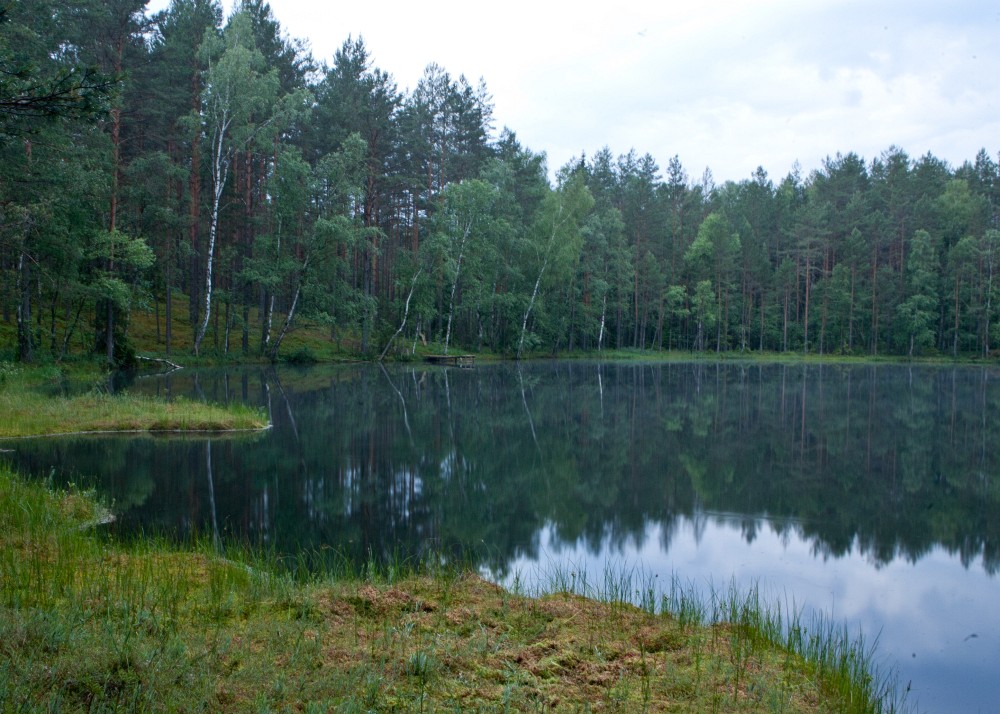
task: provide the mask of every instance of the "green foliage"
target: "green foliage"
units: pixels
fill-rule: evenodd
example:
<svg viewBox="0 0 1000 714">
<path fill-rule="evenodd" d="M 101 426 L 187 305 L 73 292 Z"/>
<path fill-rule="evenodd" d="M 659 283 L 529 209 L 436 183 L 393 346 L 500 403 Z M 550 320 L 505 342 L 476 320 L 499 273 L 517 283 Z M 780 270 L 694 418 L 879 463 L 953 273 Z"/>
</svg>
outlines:
<svg viewBox="0 0 1000 714">
<path fill-rule="evenodd" d="M 938 271 L 937 260 L 937 252 L 927 231 L 921 230 L 916 232 L 912 242 L 907 264 L 907 280 L 909 297 L 899 305 L 898 314 L 902 324 L 902 328 L 909 337 L 909 355 L 913 355 L 915 350 L 922 350 L 934 346 L 934 324 L 938 316 L 938 299 L 936 275 Z"/>
<path fill-rule="evenodd" d="M 711 213 L 700 225 L 695 239 L 685 253 L 685 259 L 695 276 L 702 278 L 714 276 L 718 282 L 724 274 L 733 270 L 740 248 L 740 240 L 738 234 L 730 233 L 723 217 L 716 213 Z"/>
<path fill-rule="evenodd" d="M 41 122 L 63 119 L 92 119 L 107 110 L 109 98 L 116 87 L 118 79 L 102 72 L 96 67 L 81 61 L 68 48 L 60 47 L 60 36 L 52 21 L 57 14 L 57 6 L 47 0 L 18 0 L 6 2 L 0 8 L 0 135 L 21 136 L 33 134 Z"/>
<path fill-rule="evenodd" d="M 88 247 L 87 257 L 98 266 L 92 279 L 95 294 L 101 298 L 111 300 L 119 309 L 127 310 L 132 306 L 137 295 L 136 289 L 144 273 L 155 264 L 155 255 L 143 238 L 130 236 L 117 231 L 98 231 Z M 101 266 L 110 266 L 109 270 L 102 270 Z"/>
<path fill-rule="evenodd" d="M 286 355 L 284 359 L 289 363 L 294 364 L 313 364 L 319 361 L 319 360 L 312 350 L 307 346 L 302 346 Z"/>
<path fill-rule="evenodd" d="M 9 362 L 4 362 L 0 361 L 0 387 L 4 386 L 19 374 L 19 369 Z"/>
<path fill-rule="evenodd" d="M 373 356 L 401 323 L 412 349 L 428 340 L 506 354 L 613 347 L 914 354 L 990 355 L 997 341 L 994 220 L 1000 200 L 1000 168 L 985 150 L 955 169 L 929 154 L 914 160 L 895 146 L 867 162 L 854 152 L 829 158 L 807 177 L 796 170 L 775 182 L 760 168 L 741 182 L 690 181 L 677 156 L 662 171 L 653 157 L 633 150 L 616 157 L 607 147 L 558 169 L 552 186 L 544 154 L 523 146 L 511 129 L 495 132 L 488 88 L 431 63 L 412 91 L 400 91 L 360 38 L 347 38 L 328 66 L 318 67 L 303 44 L 287 37 L 266 2 L 243 2 L 227 20 L 213 0 L 183 0 L 148 18 L 139 0 L 105 3 L 88 0 L 67 13 L 58 2 L 15 0 L 0 14 L 0 136 L 0 257 L 0 300 L 4 319 L 17 325 L 12 349 L 21 360 L 62 359 L 82 345 L 128 351 L 130 312 L 170 305 L 170 315 L 156 315 L 158 347 L 207 343 L 228 355 L 233 332 L 249 357 L 252 333 L 260 336 L 256 352 L 274 359 L 303 316 L 323 321 L 338 348 L 349 334 L 354 352 Z M 175 292 L 187 296 L 187 312 L 172 309 Z M 934 255 L 924 255 L 921 230 L 929 237 Z M 714 292 L 714 316 L 709 309 L 706 279 Z"/>
</svg>

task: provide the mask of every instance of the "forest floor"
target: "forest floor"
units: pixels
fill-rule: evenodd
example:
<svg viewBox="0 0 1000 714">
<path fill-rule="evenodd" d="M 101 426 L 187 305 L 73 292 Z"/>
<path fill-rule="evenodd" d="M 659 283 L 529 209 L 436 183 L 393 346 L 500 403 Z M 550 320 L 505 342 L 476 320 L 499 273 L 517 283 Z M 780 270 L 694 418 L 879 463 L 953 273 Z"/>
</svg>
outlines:
<svg viewBox="0 0 1000 714">
<path fill-rule="evenodd" d="M 231 314 L 227 331 L 225 309 L 216 309 L 198 358 L 193 355 L 193 328 L 189 318 L 187 297 L 179 292 L 173 297 L 170 348 L 167 352 L 165 305 L 158 301 L 152 309 L 134 310 L 129 316 L 128 339 L 139 355 L 161 359 L 166 358 L 186 366 L 269 362 L 263 349 L 259 312 L 255 307 L 247 315 L 247 350 L 243 349 L 242 315 Z M 873 355 L 856 351 L 852 353 L 778 352 L 741 349 L 693 351 L 676 349 L 627 348 L 606 348 L 601 351 L 561 350 L 555 354 L 548 350 L 527 355 L 531 358 L 575 358 L 654 361 L 729 360 L 794 363 L 802 362 L 867 364 L 878 363 L 917 363 L 996 362 L 996 356 L 932 354 L 914 358 L 889 354 Z M 367 355 L 362 354 L 360 336 L 354 332 L 331 330 L 331 326 L 299 316 L 288 333 L 279 350 L 277 361 L 296 363 L 328 363 L 373 360 L 380 354 L 389 335 L 374 335 Z M 389 361 L 418 361 L 428 355 L 443 354 L 444 346 L 422 335 L 416 340 L 408 328 L 407 333 L 396 338 L 386 356 Z M 64 316 L 54 315 L 51 324 L 38 321 L 35 332 L 37 362 L 48 363 L 55 361 L 53 355 L 60 351 L 67 326 Z M 68 365 L 77 360 L 96 362 L 99 358 L 94 349 L 95 336 L 92 317 L 77 324 L 68 345 Z M 0 323 L 0 362 L 14 359 L 17 342 L 15 324 L 12 320 Z M 453 344 L 450 351 L 475 354 L 477 361 L 500 360 L 513 356 Z M 275 313 L 271 332 L 277 332 L 285 315 Z"/>
<path fill-rule="evenodd" d="M 124 543 L 99 534 L 107 512 L 91 494 L 51 489 L 25 481 L 0 464 L 0 711 L 499 711 L 860 712 L 885 710 L 877 699 L 883 683 L 872 677 L 862 652 L 849 648 L 834 657 L 792 651 L 750 600 L 735 600 L 722 610 L 734 616 L 725 621 L 702 618 L 690 603 L 669 611 L 647 598 L 638 607 L 624 601 L 630 584 L 623 582 L 617 596 L 598 599 L 563 590 L 555 580 L 551 592 L 527 595 L 503 589 L 472 572 L 435 565 L 368 567 L 359 572 L 310 574 L 248 549 L 229 549 L 224 556 L 211 541 L 179 547 L 146 539 Z"/>
</svg>

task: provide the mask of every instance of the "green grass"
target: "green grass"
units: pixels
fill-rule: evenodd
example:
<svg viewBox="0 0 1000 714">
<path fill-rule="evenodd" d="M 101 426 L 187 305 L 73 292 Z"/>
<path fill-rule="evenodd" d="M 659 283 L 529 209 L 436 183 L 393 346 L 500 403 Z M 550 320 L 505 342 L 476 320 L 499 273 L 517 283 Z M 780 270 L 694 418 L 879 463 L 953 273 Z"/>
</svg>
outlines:
<svg viewBox="0 0 1000 714">
<path fill-rule="evenodd" d="M 187 295 L 175 291 L 173 299 L 171 360 L 190 366 L 234 362 L 243 363 L 266 362 L 266 358 L 260 353 L 260 334 L 259 311 L 253 307 L 249 313 L 249 349 L 247 355 L 242 353 L 241 311 L 237 310 L 233 315 L 234 324 L 230 327 L 228 353 L 225 345 L 224 305 L 214 305 L 213 314 L 221 309 L 218 330 L 214 319 L 210 322 L 199 358 L 193 357 L 193 330 L 189 318 Z M 359 341 L 355 335 L 343 335 L 340 340 L 332 339 L 329 326 L 298 316 L 280 348 L 278 360 L 306 363 L 315 362 L 342 362 L 358 359 Z M 165 309 L 161 303 L 158 328 L 155 310 L 136 310 L 131 313 L 128 334 L 140 355 L 165 357 Z M 285 315 L 274 315 L 273 338 L 279 330 Z"/>
<path fill-rule="evenodd" d="M 487 711 L 874 712 L 898 709 L 872 674 L 864 651 L 842 639 L 836 629 L 813 631 L 779 619 L 755 597 L 729 593 L 704 600 L 677 585 L 664 594 L 631 573 L 609 573 L 594 586 L 578 575 L 556 571 L 536 593 L 503 589 L 468 571 L 441 565 L 440 559 L 318 572 L 249 549 L 227 546 L 224 558 L 210 541 L 178 547 L 146 538 L 122 544 L 94 532 L 106 513 L 89 493 L 48 491 L 42 484 L 28 484 L 0 465 L 0 711 Z"/>
<path fill-rule="evenodd" d="M 909 358 L 904 355 L 871 355 L 858 350 L 848 355 L 834 352 L 804 354 L 800 351 L 781 352 L 731 349 L 719 353 L 712 348 L 699 352 L 675 349 L 662 350 L 627 348 L 596 351 L 561 351 L 554 355 L 550 349 L 525 352 L 525 357 L 533 359 L 574 358 L 625 361 L 734 361 L 775 362 L 792 364 L 809 363 L 871 364 L 878 363 L 951 364 L 994 362 L 995 358 L 965 352 L 956 358 L 946 353 L 936 353 L 921 357 Z M 193 329 L 189 317 L 187 296 L 175 290 L 173 297 L 171 359 L 189 367 L 234 363 L 257 363 L 267 361 L 260 351 L 260 315 L 256 306 L 249 311 L 249 351 L 242 353 L 241 309 L 233 311 L 227 351 L 225 327 L 225 305 L 216 304 L 212 315 L 219 314 L 219 321 L 211 320 L 199 358 L 193 355 Z M 390 324 L 383 334 L 373 335 L 367 356 L 360 353 L 361 339 L 357 329 L 339 330 L 335 339 L 328 325 L 299 314 L 281 347 L 278 360 L 295 363 L 325 363 L 375 359 L 394 329 Z M 167 357 L 165 335 L 165 305 L 161 302 L 158 316 L 153 308 L 132 310 L 129 317 L 128 337 L 141 356 Z M 443 343 L 433 341 L 416 344 L 415 355 L 412 332 L 397 338 L 386 359 L 396 361 L 418 360 L 429 354 L 443 353 Z M 93 354 L 93 332 L 79 326 L 70 347 L 70 360 Z M 16 329 L 13 323 L 0 323 L 0 359 L 13 359 L 16 343 Z M 451 344 L 453 353 L 475 353 L 479 361 L 511 359 L 512 353 L 494 353 Z M 38 360 L 53 360 L 50 340 L 39 332 L 36 353 Z M 57 335 L 61 338 L 66 326 L 61 317 L 56 317 Z M 275 313 L 273 330 L 276 334 L 284 317 Z M 79 322 L 89 326 L 95 320 L 91 314 Z"/>
<path fill-rule="evenodd" d="M 793 701 L 796 693 L 787 682 L 771 677 L 767 665 L 783 659 L 783 667 L 802 665 L 818 685 L 822 706 L 841 712 L 902 712 L 910 710 L 892 669 L 883 667 L 876 658 L 875 644 L 867 644 L 861 635 L 852 636 L 846 628 L 819 614 L 804 620 L 801 609 L 763 600 L 757 586 L 743 592 L 732 583 L 724 590 L 712 590 L 706 594 L 675 576 L 666 588 L 640 569 L 610 566 L 596 579 L 583 572 L 560 565 L 540 574 L 539 585 L 526 589 L 515 579 L 514 591 L 536 597 L 552 593 L 566 593 L 608 604 L 612 613 L 627 612 L 636 608 L 654 617 L 675 623 L 684 647 L 695 663 L 693 680 L 689 675 L 686 686 L 714 701 L 720 667 L 729 679 L 734 695 L 730 706 L 722 711 L 744 710 L 738 706 L 738 691 L 773 704 Z M 800 711 L 783 705 L 761 711 Z M 658 638 L 669 636 L 669 632 L 656 633 Z"/>
<path fill-rule="evenodd" d="M 702 362 L 709 364 L 724 362 L 744 362 L 764 364 L 815 365 L 837 364 L 844 365 L 903 364 L 949 365 L 993 363 L 996 359 L 973 354 L 964 354 L 956 357 L 946 354 L 938 354 L 912 357 L 890 354 L 871 355 L 862 353 L 848 354 L 829 353 L 821 354 L 813 352 L 805 354 L 800 351 L 781 352 L 731 349 L 719 353 L 713 349 L 702 351 L 623 348 L 598 351 L 577 351 L 532 355 L 533 358 L 550 359 L 554 357 L 560 359 L 576 359 L 624 362 Z"/>
<path fill-rule="evenodd" d="M 240 405 L 223 406 L 181 399 L 166 401 L 134 395 L 110 395 L 95 387 L 79 395 L 67 396 L 45 394 L 41 388 L 63 375 L 57 368 L 25 368 L 0 362 L 0 438 L 21 437 L 68 433 L 126 431 L 158 432 L 179 431 L 227 431 L 263 429 L 268 422 L 261 411 Z"/>
</svg>

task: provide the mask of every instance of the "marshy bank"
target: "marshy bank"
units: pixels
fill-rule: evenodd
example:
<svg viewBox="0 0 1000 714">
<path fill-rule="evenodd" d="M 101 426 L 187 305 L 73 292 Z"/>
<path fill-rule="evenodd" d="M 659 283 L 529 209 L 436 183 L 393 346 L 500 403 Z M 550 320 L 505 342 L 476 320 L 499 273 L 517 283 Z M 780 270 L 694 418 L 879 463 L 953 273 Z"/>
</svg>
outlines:
<svg viewBox="0 0 1000 714">
<path fill-rule="evenodd" d="M 664 594 L 625 575 L 609 575 L 597 589 L 574 577 L 553 575 L 546 590 L 526 594 L 505 590 L 468 571 L 431 560 L 312 573 L 251 549 L 228 548 L 224 558 L 209 540 L 180 547 L 146 538 L 118 542 L 94 529 L 104 510 L 93 495 L 26 482 L 0 465 L 0 708 L 7 710 L 214 710 L 218 711 L 571 710 L 590 707 L 626 711 L 871 712 L 900 710 L 891 681 L 874 671 L 870 652 L 835 629 L 786 621 L 751 594 L 727 593 L 706 603 L 677 585 Z"/>
</svg>

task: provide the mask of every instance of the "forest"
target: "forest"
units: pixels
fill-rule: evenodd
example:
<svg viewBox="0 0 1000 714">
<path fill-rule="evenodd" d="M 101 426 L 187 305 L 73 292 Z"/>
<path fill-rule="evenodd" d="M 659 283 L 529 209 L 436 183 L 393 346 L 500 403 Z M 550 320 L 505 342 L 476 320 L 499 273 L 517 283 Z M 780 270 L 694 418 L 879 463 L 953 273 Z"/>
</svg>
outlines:
<svg viewBox="0 0 1000 714">
<path fill-rule="evenodd" d="M 150 15 L 143 0 L 7 0 L 0 4 L 0 306 L 0 358 L 60 360 L 84 349 L 122 367 L 135 358 L 129 320 L 140 312 L 156 316 L 158 351 L 278 359 L 286 336 L 307 320 L 345 352 L 369 358 L 412 353 L 418 345 L 515 357 L 607 349 L 792 352 L 810 354 L 990 356 L 1000 340 L 1000 279 L 1000 168 L 986 148 L 956 168 L 928 153 L 916 159 L 894 145 L 871 159 L 836 151 L 807 176 L 796 165 L 780 180 L 759 169 L 743 181 L 715 184 L 709 169 L 693 180 L 675 155 L 662 168 L 651 155 L 600 148 L 551 171 L 544 152 L 522 145 L 513 128 L 496 128 L 488 86 L 430 63 L 413 89 L 400 90 L 391 74 L 379 69 L 362 37 L 348 37 L 329 61 L 312 57 L 304 42 L 289 37 L 264 0 L 239 0 L 227 19 L 218 0 L 173 0 L 165 10 Z"/>
</svg>

